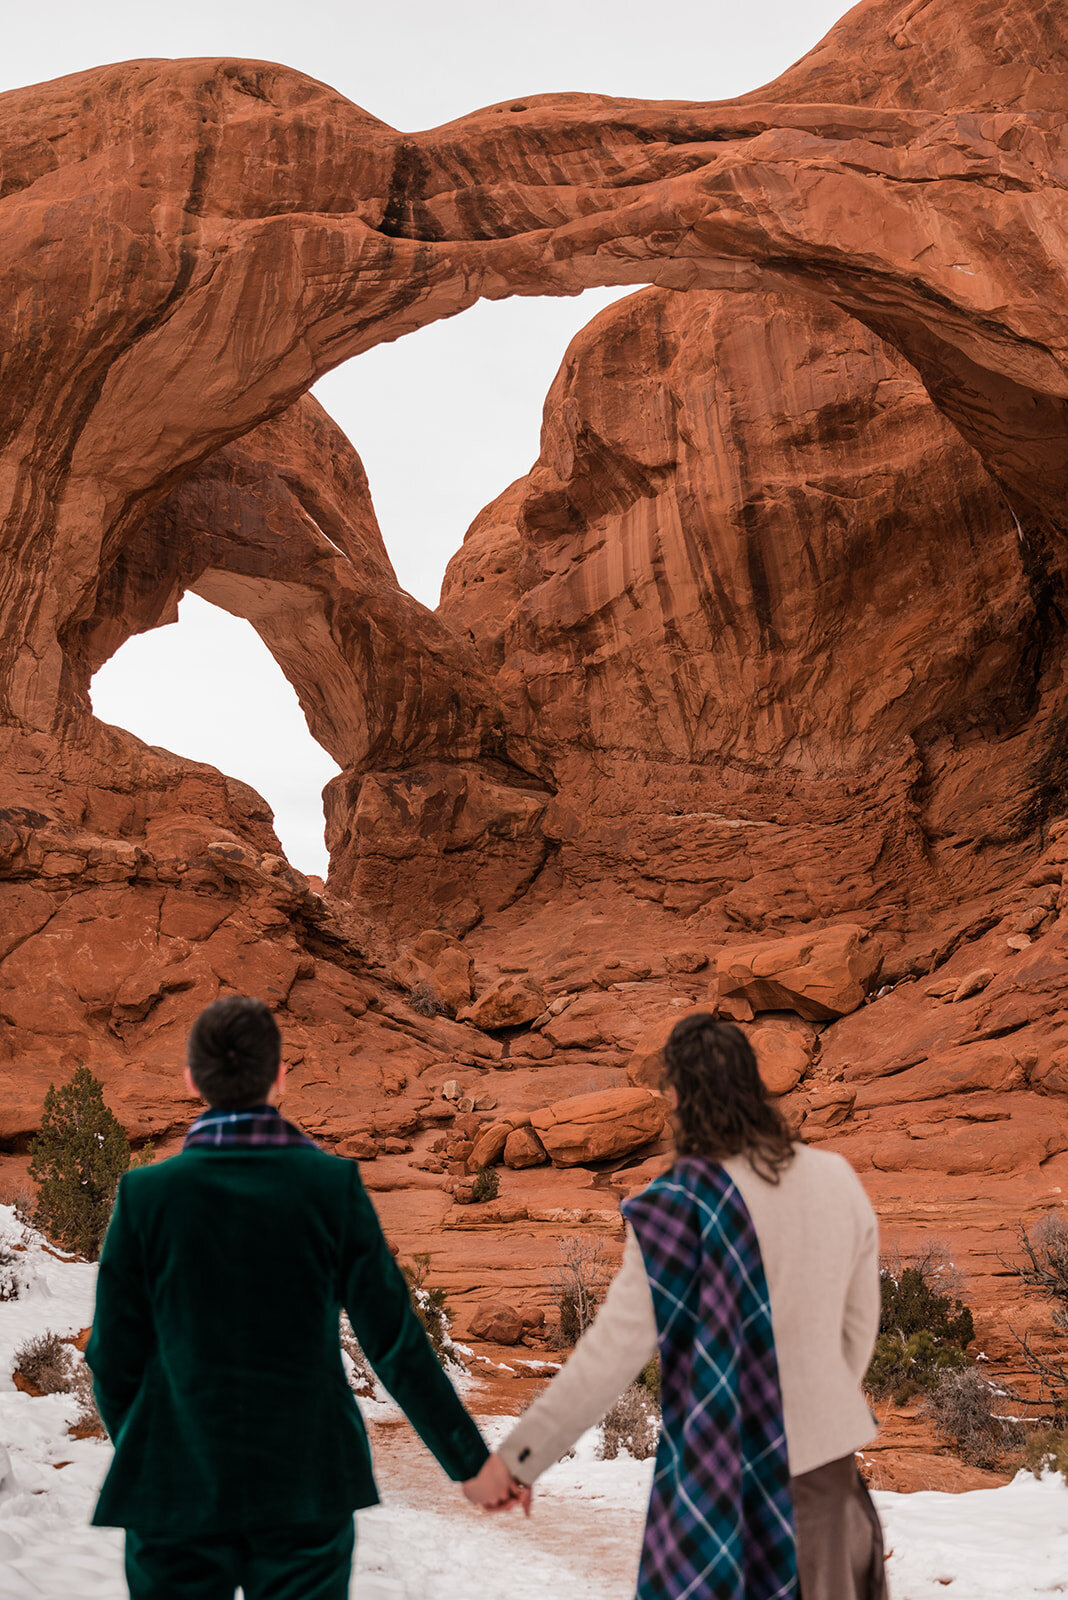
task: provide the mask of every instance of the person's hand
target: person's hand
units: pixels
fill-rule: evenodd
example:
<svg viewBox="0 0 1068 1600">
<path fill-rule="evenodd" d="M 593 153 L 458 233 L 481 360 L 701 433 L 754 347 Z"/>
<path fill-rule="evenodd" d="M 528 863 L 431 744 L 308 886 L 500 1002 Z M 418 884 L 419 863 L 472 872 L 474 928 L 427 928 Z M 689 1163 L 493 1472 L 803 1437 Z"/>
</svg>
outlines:
<svg viewBox="0 0 1068 1600">
<path fill-rule="evenodd" d="M 485 1511 L 494 1512 L 511 1509 L 516 1504 L 522 1505 L 526 1515 L 530 1515 L 532 1496 L 531 1488 L 516 1481 L 500 1456 L 495 1453 L 489 1456 L 477 1476 L 464 1482 L 462 1487 L 465 1498 Z"/>
</svg>

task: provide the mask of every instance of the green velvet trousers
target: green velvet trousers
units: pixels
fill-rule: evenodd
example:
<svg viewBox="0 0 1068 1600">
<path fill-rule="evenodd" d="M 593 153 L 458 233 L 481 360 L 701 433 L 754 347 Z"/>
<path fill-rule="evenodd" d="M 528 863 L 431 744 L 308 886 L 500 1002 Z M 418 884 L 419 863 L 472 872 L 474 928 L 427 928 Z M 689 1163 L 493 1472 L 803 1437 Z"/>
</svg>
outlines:
<svg viewBox="0 0 1068 1600">
<path fill-rule="evenodd" d="M 203 1537 L 188 1541 L 165 1540 L 127 1530 L 125 1556 L 126 1576 L 131 1600 L 232 1600 L 239 1587 L 247 1600 L 348 1600 L 355 1535 L 354 1521 L 351 1515 L 344 1520 L 269 1529 L 228 1537 Z"/>
</svg>

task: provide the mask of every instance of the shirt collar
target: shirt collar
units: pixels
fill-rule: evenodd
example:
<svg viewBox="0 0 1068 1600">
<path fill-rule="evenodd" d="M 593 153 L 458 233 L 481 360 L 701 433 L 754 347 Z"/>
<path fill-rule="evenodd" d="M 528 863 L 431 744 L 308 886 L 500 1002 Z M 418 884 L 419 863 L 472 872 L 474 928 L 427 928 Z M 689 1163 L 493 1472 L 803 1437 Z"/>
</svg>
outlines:
<svg viewBox="0 0 1068 1600">
<path fill-rule="evenodd" d="M 280 1113 L 277 1107 L 265 1103 L 259 1105 L 237 1109 L 230 1109 L 209 1107 L 195 1119 L 193 1126 L 198 1127 L 223 1122 L 237 1122 L 252 1118 L 261 1118 L 265 1117 L 280 1118 Z"/>
</svg>

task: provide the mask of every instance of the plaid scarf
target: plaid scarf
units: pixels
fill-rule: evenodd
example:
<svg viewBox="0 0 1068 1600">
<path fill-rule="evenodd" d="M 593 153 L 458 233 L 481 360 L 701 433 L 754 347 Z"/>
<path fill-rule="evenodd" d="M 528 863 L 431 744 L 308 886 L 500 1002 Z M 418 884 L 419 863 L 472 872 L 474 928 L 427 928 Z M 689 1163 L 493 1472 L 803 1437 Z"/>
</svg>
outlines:
<svg viewBox="0 0 1068 1600">
<path fill-rule="evenodd" d="M 318 1148 L 314 1141 L 293 1124 L 283 1119 L 275 1107 L 266 1104 L 236 1111 L 210 1109 L 197 1118 L 188 1131 L 183 1142 L 183 1150 L 196 1147 L 251 1148 L 305 1146 Z"/>
<path fill-rule="evenodd" d="M 793 1515 L 781 1398 L 767 1287 L 756 1232 L 742 1197 L 721 1165 L 688 1156 L 622 1206 L 640 1244 L 654 1301 L 661 1363 L 662 1428 L 640 1566 L 637 1600 L 795 1600 L 798 1595 Z"/>
</svg>

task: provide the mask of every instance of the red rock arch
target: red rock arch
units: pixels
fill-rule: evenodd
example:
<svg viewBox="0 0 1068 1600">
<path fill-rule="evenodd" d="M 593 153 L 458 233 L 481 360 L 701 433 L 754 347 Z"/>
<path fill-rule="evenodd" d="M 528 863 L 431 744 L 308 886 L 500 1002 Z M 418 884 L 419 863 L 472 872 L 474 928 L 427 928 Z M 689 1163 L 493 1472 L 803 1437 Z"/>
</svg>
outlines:
<svg viewBox="0 0 1068 1600">
<path fill-rule="evenodd" d="M 1007 19 L 999 0 L 936 0 L 918 7 L 866 0 L 790 73 L 758 94 L 724 105 L 649 104 L 565 95 L 491 108 L 424 135 L 400 135 L 317 83 L 270 64 L 204 61 L 127 63 L 0 97 L 0 144 L 5 152 L 2 282 L 19 340 L 4 362 L 6 420 L 0 486 L 8 561 L 0 611 L 4 636 L 24 646 L 0 676 L 5 713 L 38 728 L 52 725 L 73 693 L 56 640 L 93 614 L 98 577 L 151 508 L 200 461 L 294 402 L 322 372 L 353 354 L 490 295 L 572 292 L 588 285 L 652 281 L 667 287 L 783 287 L 828 296 L 905 353 L 941 407 L 1015 497 L 1027 536 L 1041 542 L 1060 529 L 1067 479 L 1068 340 L 1060 214 L 1066 30 L 1055 6 Z"/>
</svg>

